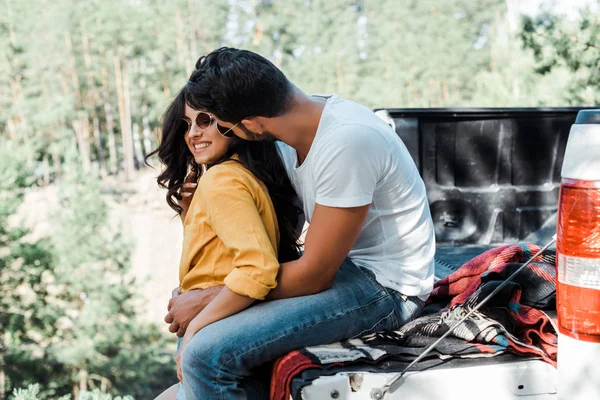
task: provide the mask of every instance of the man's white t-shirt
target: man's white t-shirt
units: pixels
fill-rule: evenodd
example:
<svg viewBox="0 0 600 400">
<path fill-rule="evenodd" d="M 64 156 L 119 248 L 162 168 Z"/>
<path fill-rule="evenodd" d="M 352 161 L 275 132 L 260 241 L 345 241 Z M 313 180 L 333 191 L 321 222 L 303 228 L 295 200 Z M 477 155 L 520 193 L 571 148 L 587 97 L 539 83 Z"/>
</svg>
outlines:
<svg viewBox="0 0 600 400">
<path fill-rule="evenodd" d="M 424 184 L 406 147 L 392 129 L 369 109 L 356 103 L 332 95 L 328 98 L 321 117 L 315 138 L 304 162 L 299 166 L 295 149 L 282 142 L 278 142 L 281 155 L 292 183 L 302 203 L 306 219 L 310 223 L 316 203 L 324 206 L 345 208 L 370 205 L 366 222 L 356 242 L 349 253 L 349 258 L 356 264 L 373 272 L 378 282 L 405 295 L 424 298 L 431 292 L 433 285 L 435 243 L 434 230 Z"/>
</svg>

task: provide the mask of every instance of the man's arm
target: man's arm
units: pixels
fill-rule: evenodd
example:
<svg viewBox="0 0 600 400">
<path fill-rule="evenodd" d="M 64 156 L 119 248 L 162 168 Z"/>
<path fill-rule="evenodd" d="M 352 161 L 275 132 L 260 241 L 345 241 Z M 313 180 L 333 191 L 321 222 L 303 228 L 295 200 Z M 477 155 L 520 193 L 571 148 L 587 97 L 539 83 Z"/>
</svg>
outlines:
<svg viewBox="0 0 600 400">
<path fill-rule="evenodd" d="M 318 293 L 330 287 L 337 271 L 358 237 L 367 217 L 369 205 L 359 207 L 347 208 L 328 207 L 317 204 L 305 240 L 305 248 L 303 256 L 299 259 L 281 265 L 278 277 L 278 284 L 266 298 L 270 300 L 301 296 Z M 182 338 L 191 320 L 203 310 L 219 293 L 224 286 L 220 286 L 202 290 L 191 290 L 173 298 L 169 302 L 169 312 L 165 318 L 165 322 L 171 324 L 169 330 Z"/>
<path fill-rule="evenodd" d="M 337 271 L 358 237 L 367 217 L 369 205 L 359 207 L 347 208 L 328 207 L 317 204 L 305 240 L 305 248 L 303 256 L 299 259 L 281 265 L 277 280 L 279 285 L 268 294 L 267 299 L 271 300 L 301 296 L 318 293 L 330 287 Z M 183 336 L 189 324 L 219 293 L 224 286 L 218 286 L 203 290 L 192 290 L 176 296 L 169 301 L 169 311 L 164 320 L 170 324 L 169 331 L 176 333 L 179 338 Z"/>
<path fill-rule="evenodd" d="M 270 292 L 267 298 L 271 300 L 308 295 L 318 293 L 331 287 L 336 273 L 357 239 L 364 225 L 368 213 L 369 205 L 348 208 L 328 207 L 316 203 L 311 223 L 305 236 L 304 253 L 300 259 L 282 264 L 278 276 L 278 286 Z"/>
<path fill-rule="evenodd" d="M 387 138 L 374 129 L 360 124 L 343 124 L 329 131 L 319 142 L 318 146 L 311 148 L 312 156 L 310 167 L 313 171 L 314 198 L 315 204 L 305 241 L 304 253 L 299 260 L 281 265 L 278 278 L 278 285 L 267 297 L 271 299 L 285 298 L 318 293 L 330 287 L 339 268 L 359 236 L 364 225 L 378 182 L 384 177 L 387 164 L 385 155 L 389 153 L 389 144 Z"/>
</svg>

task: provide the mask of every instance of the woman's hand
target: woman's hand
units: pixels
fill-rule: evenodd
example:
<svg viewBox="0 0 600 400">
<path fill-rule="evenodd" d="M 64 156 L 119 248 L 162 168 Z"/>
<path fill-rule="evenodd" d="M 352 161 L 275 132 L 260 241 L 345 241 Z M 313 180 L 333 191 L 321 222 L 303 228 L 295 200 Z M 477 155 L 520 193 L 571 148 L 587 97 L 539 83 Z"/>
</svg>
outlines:
<svg viewBox="0 0 600 400">
<path fill-rule="evenodd" d="M 183 378 L 181 362 L 182 355 L 185 348 L 191 339 L 192 339 L 193 335 L 190 335 L 186 334 L 183 338 L 178 352 L 176 357 L 177 369 L 177 375 L 178 379 L 182 384 L 183 382 Z"/>
<path fill-rule="evenodd" d="M 182 222 L 184 220 L 197 187 L 197 171 L 191 171 L 185 179 L 182 187 L 180 190 L 181 200 L 178 200 L 178 205 L 183 208 L 181 215 Z"/>
</svg>

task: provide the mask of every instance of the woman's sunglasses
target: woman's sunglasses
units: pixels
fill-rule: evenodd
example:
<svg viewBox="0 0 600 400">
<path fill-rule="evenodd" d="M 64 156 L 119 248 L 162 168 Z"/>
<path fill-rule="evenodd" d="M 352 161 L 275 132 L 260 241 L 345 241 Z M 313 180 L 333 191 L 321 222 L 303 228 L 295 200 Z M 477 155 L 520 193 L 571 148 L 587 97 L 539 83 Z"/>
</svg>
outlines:
<svg viewBox="0 0 600 400">
<path fill-rule="evenodd" d="M 225 137 L 232 137 L 234 134 L 232 129 L 239 124 L 239 122 L 235 124 L 230 128 L 223 127 L 218 124 L 212 114 L 205 112 L 199 112 L 195 119 L 196 125 L 201 129 L 205 129 L 209 127 L 214 122 L 216 123 L 216 127 L 220 134 Z M 187 119 L 183 118 L 181 119 L 187 123 L 186 135 L 191 131 L 192 123 Z"/>
</svg>

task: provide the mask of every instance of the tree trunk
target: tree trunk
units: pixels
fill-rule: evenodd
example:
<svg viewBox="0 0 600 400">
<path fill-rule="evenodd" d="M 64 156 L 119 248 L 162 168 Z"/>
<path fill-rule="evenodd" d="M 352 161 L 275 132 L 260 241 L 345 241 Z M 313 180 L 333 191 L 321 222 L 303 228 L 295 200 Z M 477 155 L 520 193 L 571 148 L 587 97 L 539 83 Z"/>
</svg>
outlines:
<svg viewBox="0 0 600 400">
<path fill-rule="evenodd" d="M 48 153 L 44 153 L 42 161 L 43 165 L 43 178 L 44 186 L 48 186 L 50 183 L 50 170 L 49 157 Z"/>
<path fill-rule="evenodd" d="M 5 400 L 6 398 L 6 376 L 5 372 L 3 368 L 0 368 L 0 400 Z"/>
<path fill-rule="evenodd" d="M 262 21 L 258 19 L 258 22 L 257 22 L 254 30 L 252 44 L 255 46 L 259 46 L 262 40 L 264 31 L 264 26 Z"/>
<path fill-rule="evenodd" d="M 188 25 L 193 30 L 190 32 L 189 41 L 190 50 L 189 52 L 190 58 L 190 62 L 188 68 L 192 68 L 195 64 L 195 62 L 198 57 L 198 48 L 197 44 L 198 40 L 197 29 L 197 24 L 195 23 L 194 16 L 196 14 L 192 0 L 188 0 Z"/>
<path fill-rule="evenodd" d="M 101 177 L 104 178 L 108 175 L 107 174 L 105 160 L 104 148 L 103 143 L 101 136 L 100 129 L 100 125 L 99 118 L 95 112 L 92 117 L 93 133 L 94 138 L 97 151 L 98 165 Z"/>
<path fill-rule="evenodd" d="M 92 119 L 93 133 L 97 154 L 99 172 L 101 177 L 104 178 L 107 176 L 103 143 L 100 130 L 100 124 L 98 116 L 96 112 L 96 105 L 99 101 L 96 92 L 93 78 L 92 61 L 90 54 L 89 38 L 86 32 L 86 25 L 82 22 L 80 22 L 80 27 L 82 34 L 82 42 L 84 59 L 85 67 L 86 65 L 87 89 L 86 98 L 87 106 L 92 114 Z"/>
<path fill-rule="evenodd" d="M 130 155 L 126 161 L 126 168 L 129 180 L 133 177 L 134 169 L 134 156 L 133 139 L 131 129 L 132 129 L 131 106 L 131 98 L 129 86 L 130 83 L 129 78 L 129 63 L 126 59 L 123 66 L 123 91 L 125 111 L 125 118 L 128 130 L 128 140 L 124 143 L 125 153 Z"/>
<path fill-rule="evenodd" d="M 50 131 L 50 136 L 51 140 L 55 145 L 51 146 L 51 150 L 52 160 L 55 177 L 55 181 L 59 181 L 61 174 L 61 162 L 59 150 L 55 143 L 57 139 L 56 136 L 56 132 L 53 127 Z"/>
<path fill-rule="evenodd" d="M 89 39 L 86 32 L 84 23 L 80 21 L 80 27 L 82 34 L 82 43 L 83 49 L 84 61 L 86 68 L 87 86 L 86 101 L 88 106 L 92 111 L 95 107 L 96 101 L 94 90 L 94 85 L 91 59 L 89 47 Z"/>
<path fill-rule="evenodd" d="M 142 133 L 143 137 L 144 153 L 146 155 L 153 151 L 153 147 L 150 127 L 147 115 L 148 111 L 147 105 L 145 105 L 143 111 L 142 124 L 143 122 L 143 129 Z"/>
<path fill-rule="evenodd" d="M 114 58 L 115 72 L 120 120 L 121 134 L 123 143 L 126 179 L 130 180 L 133 176 L 133 153 L 131 131 L 131 126 L 128 122 L 126 108 L 127 108 L 124 91 L 124 80 L 122 76 L 120 61 L 117 55 Z M 127 69 L 126 64 L 124 70 L 125 72 Z M 128 90 L 128 83 L 127 85 L 127 92 Z"/>
<path fill-rule="evenodd" d="M 6 131 L 10 140 L 12 141 L 16 140 L 17 135 L 16 134 L 16 128 L 14 123 L 12 119 L 8 119 L 6 125 Z"/>
<path fill-rule="evenodd" d="M 71 36 L 68 31 L 65 35 L 65 41 L 67 48 L 69 56 L 69 60 L 71 69 L 71 78 L 74 88 L 77 100 L 77 103 L 80 108 L 82 106 L 82 102 L 80 90 L 79 80 L 76 68 L 76 62 L 73 53 Z"/>
<path fill-rule="evenodd" d="M 108 139 L 109 161 L 109 173 L 114 174 L 118 172 L 118 160 L 115 135 L 114 132 L 114 125 L 108 83 L 108 71 L 106 67 L 102 67 L 103 93 L 103 97 L 104 109 Z M 100 52 L 104 52 L 102 48 Z"/>
<path fill-rule="evenodd" d="M 22 98 L 22 87 L 21 83 L 22 79 L 22 72 L 18 70 L 13 71 L 11 67 L 10 75 L 15 76 L 10 80 L 11 94 L 11 99 L 14 104 Z M 18 131 L 19 125 L 24 126 L 26 125 L 26 121 L 25 116 L 22 112 L 18 112 L 18 114 L 9 119 L 7 126 L 7 130 L 12 138 L 18 138 Z M 14 26 L 12 23 L 8 23 L 9 38 L 9 42 L 12 48 L 14 49 L 18 47 L 15 34 Z M 29 144 L 29 136 L 26 134 L 22 136 L 24 147 L 28 149 L 31 148 Z M 33 167 L 33 155 L 28 151 L 26 157 L 28 166 Z M 10 3 L 5 3 L 7 6 L 9 15 L 12 15 L 12 8 Z"/>
<path fill-rule="evenodd" d="M 133 136 L 134 148 L 136 160 L 136 166 L 139 168 L 143 166 L 143 161 L 144 159 L 140 133 L 139 124 L 134 122 L 133 127 Z"/>
<path fill-rule="evenodd" d="M 164 56 L 162 52 L 160 52 L 159 55 L 159 64 L 163 66 L 162 69 L 162 80 L 161 78 L 163 88 L 163 92 L 166 97 L 170 97 L 171 93 L 168 77 L 168 72 L 166 67 L 164 67 Z"/>
<path fill-rule="evenodd" d="M 12 117 L 11 123 L 9 126 L 9 131 L 12 131 L 15 137 L 22 142 L 24 148 L 31 149 L 32 147 L 29 133 L 21 134 L 19 138 L 19 131 L 21 128 L 21 132 L 26 131 L 27 121 L 25 115 L 20 109 L 16 115 Z M 13 79 L 10 81 L 11 91 L 11 99 L 13 103 L 19 102 L 23 96 L 22 76 L 20 72 L 17 72 Z M 29 151 L 30 152 L 26 152 L 26 161 L 30 169 L 33 169 L 34 160 L 33 159 L 33 153 Z"/>
<path fill-rule="evenodd" d="M 150 134 L 150 128 L 148 118 L 148 105 L 145 101 L 142 106 L 142 127 L 143 147 L 143 151 L 144 157 L 152 151 L 151 145 L 152 146 Z M 142 91 L 146 91 L 146 71 L 147 73 L 146 63 L 144 57 L 140 61 L 140 73 L 141 77 L 139 85 Z M 144 160 L 140 160 L 140 163 L 144 164 Z"/>
<path fill-rule="evenodd" d="M 175 18 L 176 26 L 176 49 L 179 63 L 184 69 L 187 73 L 188 70 L 186 66 L 186 48 L 185 44 L 186 41 L 183 29 L 183 23 L 180 10 L 177 7 L 176 12 L 176 20 Z"/>
<path fill-rule="evenodd" d="M 449 99 L 449 88 L 448 84 L 447 79 L 443 79 L 442 82 L 442 97 L 445 102 Z"/>
<path fill-rule="evenodd" d="M 89 174 L 91 165 L 89 153 L 89 122 L 86 114 L 84 117 L 78 120 L 73 121 L 72 124 L 73 129 L 74 129 L 78 148 L 81 159 L 83 171 Z"/>
<path fill-rule="evenodd" d="M 82 119 L 81 123 L 83 138 L 83 143 L 85 146 L 85 157 L 83 160 L 84 171 L 91 172 L 91 165 L 90 142 L 90 129 L 89 118 L 87 112 Z"/>
<path fill-rule="evenodd" d="M 162 88 L 163 92 L 166 97 L 170 97 L 170 93 L 171 93 L 169 84 L 167 67 L 164 61 L 164 55 L 162 50 L 158 49 L 158 65 L 161 66 L 161 80 Z M 155 31 L 156 37 L 161 37 L 160 24 L 155 24 Z"/>
<path fill-rule="evenodd" d="M 81 369 L 79 373 L 79 390 L 81 394 L 81 392 L 85 392 L 87 391 L 87 387 L 88 373 L 86 369 Z"/>
</svg>

